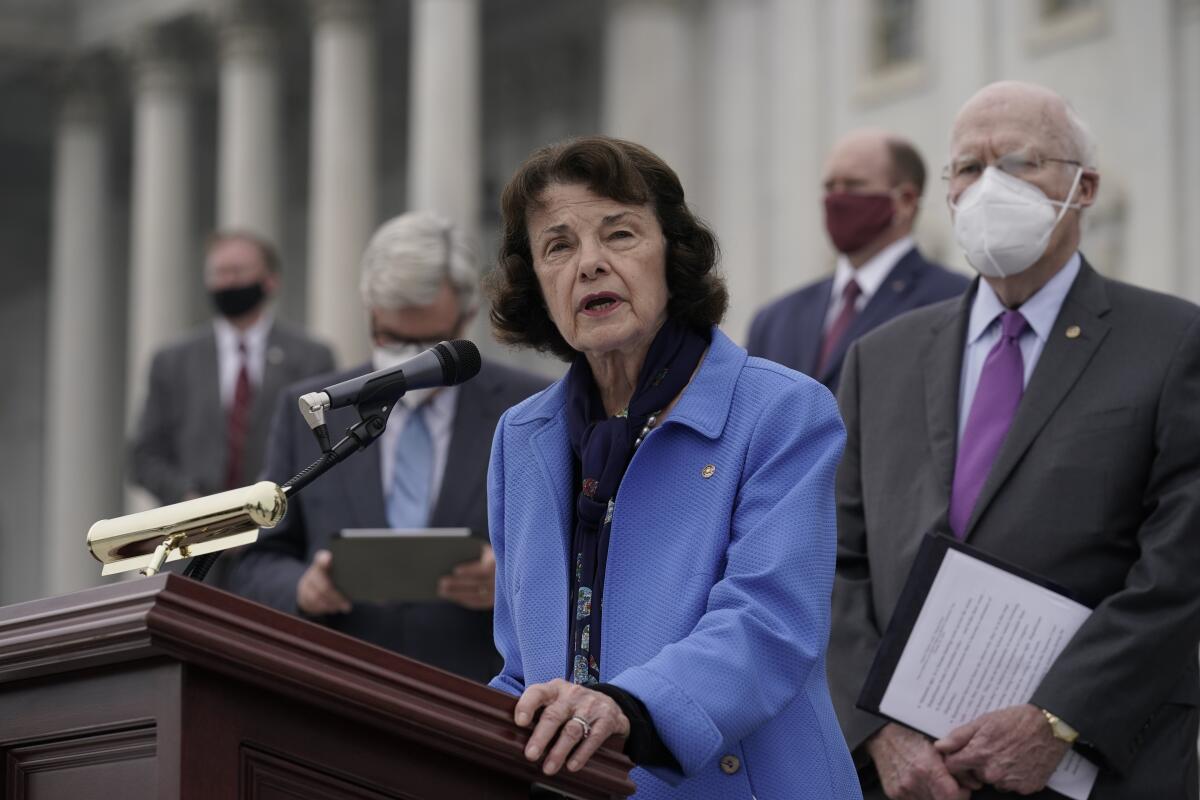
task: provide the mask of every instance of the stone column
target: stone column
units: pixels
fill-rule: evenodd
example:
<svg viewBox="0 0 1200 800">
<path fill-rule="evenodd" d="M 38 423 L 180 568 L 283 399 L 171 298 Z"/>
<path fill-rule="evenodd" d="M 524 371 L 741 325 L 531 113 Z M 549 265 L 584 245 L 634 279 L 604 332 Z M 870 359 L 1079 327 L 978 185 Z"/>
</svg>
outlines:
<svg viewBox="0 0 1200 800">
<path fill-rule="evenodd" d="M 408 208 L 435 211 L 458 223 L 474 241 L 478 234 L 481 185 L 480 76 L 480 12 L 478 0 L 412 0 L 412 66 L 408 171 Z"/>
<path fill-rule="evenodd" d="M 605 133 L 634 141 L 647 146 L 676 170 L 688 196 L 699 181 L 697 173 L 701 136 L 696 112 L 698 27 L 697 4 L 680 0 L 616 0 L 608 5 L 603 66 L 601 124 Z"/>
<path fill-rule="evenodd" d="M 375 46 L 372 25 L 372 5 L 366 0 L 319 0 L 314 3 L 314 46 L 313 57 L 311 181 L 307 322 L 311 332 L 333 345 L 341 366 L 363 362 L 368 352 L 368 329 L 358 290 L 358 262 L 377 221 L 376 98 L 377 92 Z"/>
<path fill-rule="evenodd" d="M 217 222 L 219 227 L 245 229 L 261 236 L 278 247 L 281 243 L 281 179 L 280 164 L 283 144 L 280 64 L 276 37 L 267 21 L 242 5 L 220 21 L 220 66 Z"/>
<path fill-rule="evenodd" d="M 176 44 L 157 36 L 141 39 L 134 47 L 133 80 L 133 172 L 131 210 L 131 258 L 129 324 L 129 412 L 132 420 L 142 404 L 150 359 L 155 351 L 180 335 L 189 326 L 192 305 L 188 294 L 196 284 L 197 255 L 194 251 L 191 115 L 187 68 Z"/>
<path fill-rule="evenodd" d="M 769 167 L 763 181 L 769 193 L 765 211 L 766 231 L 758 305 L 827 273 L 832 262 L 824 228 L 823 194 L 821 188 L 824 159 L 832 137 L 834 109 L 830 101 L 828 68 L 832 48 L 827 40 L 830 31 L 828 6 L 823 3 L 798 3 L 793 0 L 768 0 L 766 9 L 769 68 L 765 71 L 767 158 Z"/>
<path fill-rule="evenodd" d="M 721 244 L 723 269 L 730 292 L 730 308 L 722 328 L 736 341 L 744 343 L 751 316 L 766 298 L 768 279 L 766 236 L 768 191 L 766 177 L 769 168 L 764 155 L 769 142 L 763 76 L 766 72 L 764 10 L 762 0 L 714 0 L 711 5 L 705 52 L 709 53 L 703 128 L 709 137 L 704 151 L 707 183 L 699 210 L 711 222 Z"/>
<path fill-rule="evenodd" d="M 94 74 L 97 64 L 79 65 L 65 96 L 58 123 L 55 147 L 51 243 L 46 401 L 46 450 L 44 484 L 44 586 L 47 594 L 64 594 L 99 582 L 99 566 L 84 548 L 86 532 L 94 521 L 122 513 L 121 464 L 123 437 L 121 349 L 124 317 L 112 308 L 120 305 L 109 243 L 109 152 L 104 97 Z"/>
</svg>

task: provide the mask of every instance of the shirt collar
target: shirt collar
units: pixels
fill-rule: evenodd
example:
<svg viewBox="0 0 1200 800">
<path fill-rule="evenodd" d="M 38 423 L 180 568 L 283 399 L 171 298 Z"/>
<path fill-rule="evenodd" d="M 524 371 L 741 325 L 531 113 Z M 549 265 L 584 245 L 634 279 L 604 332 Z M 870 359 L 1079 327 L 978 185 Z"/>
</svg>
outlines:
<svg viewBox="0 0 1200 800">
<path fill-rule="evenodd" d="M 1064 266 L 1042 287 L 1018 308 L 1040 341 L 1047 341 L 1062 305 L 1081 268 L 1081 257 L 1077 250 Z M 967 344 L 973 344 L 984 334 L 999 315 L 1007 310 L 986 280 L 980 279 L 968 321 Z"/>
<path fill-rule="evenodd" d="M 215 334 L 220 344 L 236 350 L 239 341 L 244 342 L 249 352 L 257 352 L 264 349 L 273 321 L 273 315 L 266 309 L 256 322 L 244 331 L 238 329 L 224 317 L 215 317 L 213 321 Z"/>
<path fill-rule="evenodd" d="M 915 246 L 912 236 L 905 236 L 881 250 L 859 267 L 855 269 L 844 254 L 839 254 L 835 271 L 832 297 L 840 297 L 846 286 L 853 278 L 858 285 L 861 295 L 868 300 L 875 294 L 897 262 Z"/>
</svg>

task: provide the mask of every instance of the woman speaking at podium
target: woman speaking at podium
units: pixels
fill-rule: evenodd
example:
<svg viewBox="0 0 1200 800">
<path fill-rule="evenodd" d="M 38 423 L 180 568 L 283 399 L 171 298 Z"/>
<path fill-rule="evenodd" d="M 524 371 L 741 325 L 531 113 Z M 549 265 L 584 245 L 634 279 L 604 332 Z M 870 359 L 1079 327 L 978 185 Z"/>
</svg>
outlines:
<svg viewBox="0 0 1200 800">
<path fill-rule="evenodd" d="M 751 357 L 716 328 L 727 306 L 727 291 L 715 268 L 718 247 L 712 233 L 690 213 L 674 170 L 648 150 L 631 142 L 592 136 L 537 150 L 518 170 L 502 193 L 503 243 L 491 281 L 493 329 L 502 341 L 553 353 L 571 364 L 565 378 L 504 414 L 494 440 L 488 483 L 490 528 L 497 564 L 494 636 L 505 666 L 490 685 L 519 696 L 514 721 L 533 728 L 525 754 L 549 773 L 579 769 L 609 735 L 626 736 L 639 798 L 858 798 L 858 782 L 828 695 L 824 664 L 835 554 L 834 475 L 845 437 L 833 397 L 820 384 L 777 364 Z"/>
</svg>

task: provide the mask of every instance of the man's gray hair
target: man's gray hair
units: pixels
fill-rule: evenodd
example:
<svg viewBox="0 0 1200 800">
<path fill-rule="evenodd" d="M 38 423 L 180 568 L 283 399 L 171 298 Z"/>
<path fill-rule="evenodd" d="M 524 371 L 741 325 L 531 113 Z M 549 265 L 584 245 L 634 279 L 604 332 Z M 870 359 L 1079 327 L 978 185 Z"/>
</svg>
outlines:
<svg viewBox="0 0 1200 800">
<path fill-rule="evenodd" d="M 1087 168 L 1096 168 L 1097 147 L 1093 136 L 1089 127 L 1071 103 L 1064 99 L 1064 108 L 1068 126 L 1069 145 L 1075 150 L 1074 156 Z"/>
<path fill-rule="evenodd" d="M 467 314 L 475 311 L 478 303 L 479 276 L 474 253 L 465 234 L 448 220 L 433 213 L 421 211 L 403 214 L 384 223 L 373 235 L 361 259 L 360 291 L 366 308 L 392 309 L 428 305 L 434 302 L 444 281 L 448 281 L 458 296 L 461 313 Z"/>
</svg>

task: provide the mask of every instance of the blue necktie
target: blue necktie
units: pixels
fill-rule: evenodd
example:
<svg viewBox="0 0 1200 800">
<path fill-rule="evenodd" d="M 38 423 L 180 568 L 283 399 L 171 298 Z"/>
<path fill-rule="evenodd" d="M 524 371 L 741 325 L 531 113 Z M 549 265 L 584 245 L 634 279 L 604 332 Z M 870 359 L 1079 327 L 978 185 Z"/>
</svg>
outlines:
<svg viewBox="0 0 1200 800">
<path fill-rule="evenodd" d="M 410 412 L 395 446 L 391 485 L 387 503 L 388 522 L 392 528 L 422 528 L 427 526 L 429 515 L 431 478 L 433 459 L 433 442 L 424 414 L 425 405 L 421 405 Z"/>
</svg>

